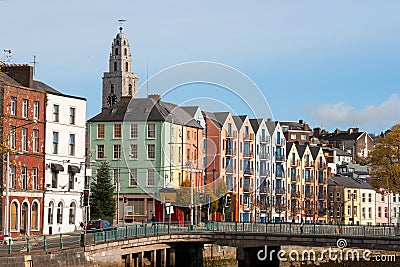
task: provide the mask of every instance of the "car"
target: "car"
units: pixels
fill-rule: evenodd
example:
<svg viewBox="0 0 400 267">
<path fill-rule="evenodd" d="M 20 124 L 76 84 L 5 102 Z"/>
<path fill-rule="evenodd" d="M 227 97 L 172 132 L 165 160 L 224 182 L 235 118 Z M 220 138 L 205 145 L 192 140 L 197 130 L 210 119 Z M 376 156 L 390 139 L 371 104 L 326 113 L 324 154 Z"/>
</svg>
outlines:
<svg viewBox="0 0 400 267">
<path fill-rule="evenodd" d="M 92 220 L 87 224 L 86 229 L 87 230 L 91 230 L 106 231 L 118 229 L 116 228 L 118 227 L 111 225 L 111 223 L 106 220 L 98 219 L 100 220 Z"/>
</svg>

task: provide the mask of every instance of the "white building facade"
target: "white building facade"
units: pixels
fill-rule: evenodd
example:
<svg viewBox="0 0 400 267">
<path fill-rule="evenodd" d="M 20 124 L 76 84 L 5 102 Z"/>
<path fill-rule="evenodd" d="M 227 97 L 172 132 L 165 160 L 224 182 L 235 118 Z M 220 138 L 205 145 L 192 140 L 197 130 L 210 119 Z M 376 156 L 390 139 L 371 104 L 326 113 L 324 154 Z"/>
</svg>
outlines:
<svg viewBox="0 0 400 267">
<path fill-rule="evenodd" d="M 77 230 L 80 224 L 83 220 L 82 196 L 85 182 L 85 150 L 86 118 L 86 99 L 72 96 L 64 95 L 58 92 L 51 93 L 47 90 L 46 123 L 45 146 L 45 183 L 43 225 L 43 234 L 50 234 L 65 233 Z"/>
</svg>

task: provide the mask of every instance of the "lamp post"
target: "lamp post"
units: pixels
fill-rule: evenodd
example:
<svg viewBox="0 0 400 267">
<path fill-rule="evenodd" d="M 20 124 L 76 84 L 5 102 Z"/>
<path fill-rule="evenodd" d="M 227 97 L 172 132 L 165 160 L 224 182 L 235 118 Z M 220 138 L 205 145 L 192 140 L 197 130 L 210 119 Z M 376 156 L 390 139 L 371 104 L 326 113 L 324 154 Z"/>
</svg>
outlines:
<svg viewBox="0 0 400 267">
<path fill-rule="evenodd" d="M 10 179 L 10 150 L 13 148 L 9 148 L 8 150 L 7 148 L 7 156 L 6 177 L 6 200 L 5 211 L 4 232 L 4 236 L 8 238 L 10 238 L 10 224 L 9 222 L 10 218 L 9 213 L 10 208 L 9 201 L 9 195 L 10 185 L 9 187 Z M 13 127 L 10 131 L 11 133 L 11 130 L 15 132 L 16 129 L 29 125 L 33 124 L 37 122 L 36 120 L 32 120 L 31 122 L 15 127 Z M 8 138 L 9 144 L 10 147 L 10 138 Z M 15 152 L 18 154 L 23 154 L 20 152 Z"/>
</svg>

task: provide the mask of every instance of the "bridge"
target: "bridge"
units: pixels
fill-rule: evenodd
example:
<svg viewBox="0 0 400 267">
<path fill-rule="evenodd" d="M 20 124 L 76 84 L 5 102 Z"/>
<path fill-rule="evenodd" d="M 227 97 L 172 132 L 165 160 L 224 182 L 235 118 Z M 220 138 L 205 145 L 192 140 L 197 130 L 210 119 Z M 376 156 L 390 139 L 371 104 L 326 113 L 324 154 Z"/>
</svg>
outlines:
<svg viewBox="0 0 400 267">
<path fill-rule="evenodd" d="M 204 244 L 214 244 L 233 247 L 237 247 L 237 258 L 239 266 L 257 266 L 257 253 L 266 246 L 272 250 L 278 251 L 282 245 L 289 246 L 297 246 L 330 247 L 338 249 L 337 244 L 338 239 L 344 239 L 349 247 L 373 250 L 375 249 L 393 251 L 400 251 L 400 228 L 392 226 L 351 226 L 347 225 L 291 224 L 256 223 L 209 222 L 207 224 L 182 226 L 177 224 L 145 224 L 128 225 L 119 227 L 115 230 L 102 232 L 96 231 L 89 231 L 76 235 L 64 235 L 61 239 L 56 238 L 57 242 L 48 237 L 43 240 L 36 239 L 34 245 L 30 239 L 25 242 L 0 246 L 0 255 L 8 254 L 31 253 L 34 261 L 34 254 L 42 251 L 54 253 L 57 248 L 57 243 L 62 244 L 58 249 L 79 248 L 83 251 L 86 258 L 94 263 L 108 264 L 114 266 L 202 266 L 202 251 Z M 267 266 L 280 266 L 275 256 Z M 258 262 L 262 265 L 266 266 L 266 262 Z"/>
</svg>

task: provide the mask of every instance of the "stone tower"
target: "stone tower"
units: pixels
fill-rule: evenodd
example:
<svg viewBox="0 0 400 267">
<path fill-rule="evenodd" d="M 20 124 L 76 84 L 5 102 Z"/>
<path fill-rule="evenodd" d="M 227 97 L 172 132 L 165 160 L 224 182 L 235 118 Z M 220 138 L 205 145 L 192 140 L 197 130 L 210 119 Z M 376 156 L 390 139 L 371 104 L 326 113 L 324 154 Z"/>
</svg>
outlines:
<svg viewBox="0 0 400 267">
<path fill-rule="evenodd" d="M 136 98 L 138 93 L 138 79 L 137 74 L 132 72 L 132 57 L 128 40 L 123 33 L 123 28 L 119 27 L 120 31 L 113 40 L 109 61 L 109 72 L 105 72 L 103 76 L 103 91 L 102 106 L 103 108 L 111 106 L 118 102 L 122 97 L 127 96 L 134 98 Z"/>
</svg>

